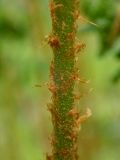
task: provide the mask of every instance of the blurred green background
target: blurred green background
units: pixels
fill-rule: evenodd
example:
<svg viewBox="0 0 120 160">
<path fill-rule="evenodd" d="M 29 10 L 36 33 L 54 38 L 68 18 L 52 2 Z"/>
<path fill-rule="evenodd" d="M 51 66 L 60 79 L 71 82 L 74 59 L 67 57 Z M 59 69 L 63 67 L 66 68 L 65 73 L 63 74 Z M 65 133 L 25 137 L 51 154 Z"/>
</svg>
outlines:
<svg viewBox="0 0 120 160">
<path fill-rule="evenodd" d="M 53 59 L 52 51 L 43 38 L 52 31 L 48 0 L 0 0 L 0 160 L 41 160 L 45 159 L 46 153 L 51 151 L 49 136 L 52 131 L 51 117 L 49 112 L 47 110 L 46 104 L 51 101 L 51 96 L 47 88 L 44 84 L 49 81 L 49 67 L 52 57 Z M 77 87 L 78 92 L 87 93 L 93 88 L 93 91 L 83 98 L 78 104 L 80 112 L 84 111 L 87 106 L 91 108 L 93 115 L 82 127 L 79 138 L 79 151 L 80 159 L 85 160 L 120 160 L 120 0 L 81 0 L 80 5 L 81 15 L 86 17 L 78 22 L 78 36 L 82 43 L 86 43 L 86 47 L 83 52 L 80 53 L 77 66 L 79 65 L 81 77 L 84 77 L 90 80 L 90 84 Z M 36 83 L 44 86 L 42 87 L 35 87 Z M 98 24 L 93 26 L 92 22 Z"/>
</svg>

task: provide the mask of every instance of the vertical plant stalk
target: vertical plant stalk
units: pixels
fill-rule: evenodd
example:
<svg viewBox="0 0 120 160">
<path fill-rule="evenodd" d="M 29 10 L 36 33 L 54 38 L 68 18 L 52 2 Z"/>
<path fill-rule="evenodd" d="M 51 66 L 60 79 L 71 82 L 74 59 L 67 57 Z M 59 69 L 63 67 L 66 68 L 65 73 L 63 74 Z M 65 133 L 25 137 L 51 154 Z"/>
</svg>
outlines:
<svg viewBox="0 0 120 160">
<path fill-rule="evenodd" d="M 52 93 L 52 104 L 49 104 L 48 107 L 52 115 L 53 126 L 54 128 L 52 140 L 52 144 L 53 148 L 51 156 L 47 156 L 47 159 L 60 160 L 76 160 L 78 159 L 77 152 L 77 141 L 79 129 L 79 125 L 81 121 L 85 120 L 88 115 L 82 116 L 80 119 L 79 114 L 75 109 L 74 102 L 75 101 L 74 88 L 75 80 L 78 79 L 77 74 L 77 72 L 75 68 L 75 59 L 76 55 L 75 54 L 79 51 L 81 46 L 75 43 L 76 35 L 76 19 L 78 18 L 78 14 L 79 12 L 77 8 L 79 6 L 77 0 L 52 0 L 50 3 L 51 16 L 52 20 L 52 32 L 50 36 L 48 38 L 48 42 L 52 48 L 54 56 L 54 57 L 51 63 L 50 73 L 51 75 L 51 81 L 49 87 L 49 89 Z"/>
</svg>

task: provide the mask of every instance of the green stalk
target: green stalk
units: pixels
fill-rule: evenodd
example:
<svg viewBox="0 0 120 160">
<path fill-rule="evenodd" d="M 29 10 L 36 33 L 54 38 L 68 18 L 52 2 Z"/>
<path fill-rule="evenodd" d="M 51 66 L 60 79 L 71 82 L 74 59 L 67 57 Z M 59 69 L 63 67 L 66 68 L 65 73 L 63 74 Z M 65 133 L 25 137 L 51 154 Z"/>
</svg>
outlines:
<svg viewBox="0 0 120 160">
<path fill-rule="evenodd" d="M 54 128 L 52 140 L 53 149 L 52 152 L 52 156 L 47 156 L 47 159 L 60 160 L 74 160 L 78 159 L 77 152 L 77 146 L 78 128 L 77 123 L 78 117 L 78 113 L 74 111 L 74 93 L 73 95 L 74 88 L 76 71 L 75 70 L 75 56 L 76 48 L 75 50 L 76 24 L 77 9 L 78 3 L 77 5 L 77 0 L 52 0 L 50 3 L 51 16 L 52 20 L 52 32 L 50 36 L 49 37 L 48 42 L 52 48 L 54 56 L 53 60 L 51 64 L 51 82 L 49 88 L 49 89 L 52 93 L 52 103 L 53 104 L 49 105 L 49 110 L 51 111 L 52 115 L 53 126 Z"/>
</svg>

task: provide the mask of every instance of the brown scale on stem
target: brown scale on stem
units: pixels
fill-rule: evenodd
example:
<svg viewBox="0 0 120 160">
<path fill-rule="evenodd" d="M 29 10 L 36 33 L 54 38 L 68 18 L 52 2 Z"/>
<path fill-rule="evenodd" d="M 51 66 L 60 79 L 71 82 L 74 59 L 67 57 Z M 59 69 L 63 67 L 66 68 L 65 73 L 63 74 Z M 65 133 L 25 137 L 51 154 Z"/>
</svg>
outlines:
<svg viewBox="0 0 120 160">
<path fill-rule="evenodd" d="M 74 157 L 74 149 L 73 148 L 70 150 L 66 148 L 63 148 L 56 153 L 56 154 L 61 155 L 67 158 L 67 156 L 68 158 L 71 153 L 71 157 Z"/>
<path fill-rule="evenodd" d="M 62 124 L 62 121 L 60 113 L 57 106 L 58 102 L 59 97 L 58 99 L 58 97 L 54 99 L 52 98 L 54 97 L 51 97 L 54 102 L 55 103 L 48 103 L 47 106 L 49 112 L 50 110 L 51 115 L 54 116 L 55 121 Z"/>
<path fill-rule="evenodd" d="M 65 157 L 65 158 L 69 157 L 70 154 L 71 156 L 73 159 L 74 160 L 78 160 L 78 155 L 76 153 L 77 149 L 77 145 L 76 144 L 70 149 L 64 148 L 60 150 L 56 153 L 55 154 L 61 155 Z"/>
<path fill-rule="evenodd" d="M 53 48 L 59 48 L 60 46 L 60 41 L 58 37 L 54 35 L 50 35 L 49 37 L 48 35 L 48 44 Z"/>
<path fill-rule="evenodd" d="M 52 146 L 56 144 L 57 142 L 54 135 L 51 135 L 49 138 L 50 142 Z"/>
<path fill-rule="evenodd" d="M 72 85 L 71 81 L 71 77 L 67 80 L 65 80 L 65 77 L 63 73 L 62 74 L 61 72 L 59 77 L 62 82 L 61 86 L 58 88 L 56 86 L 56 91 L 59 91 L 57 90 L 62 91 L 63 94 L 65 95 L 67 91 L 71 86 Z M 53 87 L 52 86 L 52 88 L 53 88 Z"/>
<path fill-rule="evenodd" d="M 54 4 L 56 3 L 52 1 L 54 0 L 50 0 L 50 9 L 53 14 L 54 12 L 54 10 L 59 7 L 61 7 L 59 8 L 63 7 L 63 4 Z"/>
<path fill-rule="evenodd" d="M 88 107 L 87 109 L 85 113 L 86 114 L 80 115 L 80 113 L 76 110 L 78 109 L 75 108 L 71 109 L 68 113 L 68 115 L 72 116 L 76 119 L 75 120 L 74 126 L 72 131 L 69 135 L 69 138 L 73 140 L 74 141 L 76 141 L 78 136 L 79 131 L 81 127 L 81 123 L 82 123 L 88 119 L 92 114 L 90 109 Z"/>
<path fill-rule="evenodd" d="M 76 42 L 74 49 L 75 53 L 79 53 L 80 51 L 85 49 L 86 45 L 87 44 L 83 43 L 78 42 L 77 44 Z"/>
<path fill-rule="evenodd" d="M 74 132 L 74 128 L 72 131 L 72 133 L 70 133 L 69 137 L 71 137 L 69 138 L 75 142 L 76 140 L 77 142 L 78 135 L 78 131 L 75 130 Z"/>
<path fill-rule="evenodd" d="M 46 160 L 53 160 L 53 156 L 51 155 L 46 154 Z"/>
<path fill-rule="evenodd" d="M 68 34 L 68 39 L 73 40 L 75 39 L 75 33 L 73 32 L 69 33 Z"/>
<path fill-rule="evenodd" d="M 86 114 L 84 114 L 78 117 L 80 118 L 76 119 L 75 124 L 77 128 L 79 128 L 81 123 L 82 123 L 88 119 L 92 114 L 91 110 L 89 109 L 91 108 L 87 108 L 87 109 L 85 113 Z"/>
<path fill-rule="evenodd" d="M 60 122 L 61 122 L 59 114 L 56 108 L 55 106 L 54 108 L 54 105 L 50 103 L 47 104 L 48 110 L 48 112 L 49 110 L 52 116 L 52 120 L 54 125 L 55 123 L 59 126 L 60 126 Z"/>
<path fill-rule="evenodd" d="M 79 158 L 78 154 L 77 153 L 78 147 L 76 143 L 73 147 L 73 153 L 75 153 L 74 156 L 75 154 L 74 160 L 78 160 Z"/>
<path fill-rule="evenodd" d="M 75 116 L 73 117 L 77 118 L 79 117 L 79 110 L 78 112 L 77 107 L 76 109 L 75 107 L 71 109 L 67 114 L 71 116 Z"/>
<path fill-rule="evenodd" d="M 78 19 L 80 15 L 80 11 L 79 10 L 75 10 L 75 13 L 74 11 L 73 15 L 76 21 Z"/>
<path fill-rule="evenodd" d="M 71 75 L 71 80 L 75 80 L 81 83 L 88 84 L 89 82 L 90 81 L 83 78 L 81 78 L 80 79 L 79 74 L 76 70 L 76 72 L 73 72 Z"/>
<path fill-rule="evenodd" d="M 79 120 L 80 115 L 79 110 L 78 112 L 77 108 L 74 107 L 74 108 L 69 111 L 68 114 L 68 115 L 72 116 L 75 120 L 75 123 L 73 127 L 72 131 L 69 135 L 69 138 L 75 142 L 76 141 L 77 141 L 79 130 L 77 126 L 76 128 L 76 122 L 78 118 Z"/>
<path fill-rule="evenodd" d="M 73 94 L 73 99 L 75 100 L 79 100 L 84 96 L 81 95 Z"/>
<path fill-rule="evenodd" d="M 49 3 L 51 14 L 51 16 L 54 23 L 58 22 L 57 21 L 57 18 L 55 14 L 55 10 L 58 8 L 60 8 L 64 6 L 61 4 L 56 4 L 52 1 L 54 0 L 50 0 L 50 5 Z"/>
<path fill-rule="evenodd" d="M 62 90 L 64 94 L 68 89 L 70 86 L 71 88 L 72 82 L 71 84 L 72 80 L 77 80 L 83 83 L 83 82 L 86 83 L 88 82 L 84 80 L 81 80 L 78 75 L 78 70 L 74 71 L 73 71 L 68 79 L 69 80 L 63 81 L 63 82 L 60 88 L 58 89 L 61 90 Z M 61 73 L 60 76 L 60 80 L 64 80 L 64 74 Z"/>
<path fill-rule="evenodd" d="M 79 73 L 76 71 L 75 73 L 74 70 L 72 74 L 71 72 L 71 75 L 67 81 L 64 81 L 63 82 L 64 79 L 64 75 L 62 74 L 60 74 L 60 81 L 61 79 L 63 81 L 62 83 L 60 87 L 59 88 L 53 86 L 55 85 L 52 85 L 51 88 L 51 92 L 52 90 L 55 94 L 55 88 L 56 88 L 56 92 L 58 89 L 60 91 L 60 89 L 63 93 L 65 95 L 68 89 L 71 87 L 72 83 L 71 84 L 72 80 L 73 80 L 77 81 L 81 83 L 88 84 L 89 82 L 89 80 L 86 80 L 82 78 L 79 78 Z M 74 98 L 73 96 L 74 99 L 79 99 L 87 94 L 84 93 L 79 95 L 74 94 Z"/>
<path fill-rule="evenodd" d="M 57 88 L 55 84 L 53 82 L 49 84 L 48 83 L 48 88 L 51 92 L 55 94 L 57 92 Z"/>
</svg>

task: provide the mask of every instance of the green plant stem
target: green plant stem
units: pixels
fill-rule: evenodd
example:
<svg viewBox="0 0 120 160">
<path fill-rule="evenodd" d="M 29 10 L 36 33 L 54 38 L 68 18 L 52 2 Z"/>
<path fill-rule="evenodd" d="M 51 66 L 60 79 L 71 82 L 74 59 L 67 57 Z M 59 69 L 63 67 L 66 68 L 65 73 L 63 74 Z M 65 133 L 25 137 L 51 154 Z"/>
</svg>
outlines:
<svg viewBox="0 0 120 160">
<path fill-rule="evenodd" d="M 51 64 L 51 80 L 52 80 L 50 85 L 49 88 L 52 93 L 52 98 L 53 104 L 49 108 L 50 112 L 51 110 L 54 129 L 53 134 L 53 140 L 52 144 L 53 144 L 52 158 L 55 160 L 73 160 L 77 159 L 77 130 L 75 127 L 75 117 L 70 114 L 69 114 L 72 110 L 74 106 L 74 95 L 73 93 L 75 81 L 74 77 L 75 71 L 75 42 L 76 30 L 75 23 L 76 19 L 75 15 L 76 9 L 76 0 L 53 0 L 50 4 L 51 13 L 52 21 L 52 33 L 49 37 L 48 41 L 51 46 L 53 50 L 54 56 L 54 58 Z"/>
</svg>

